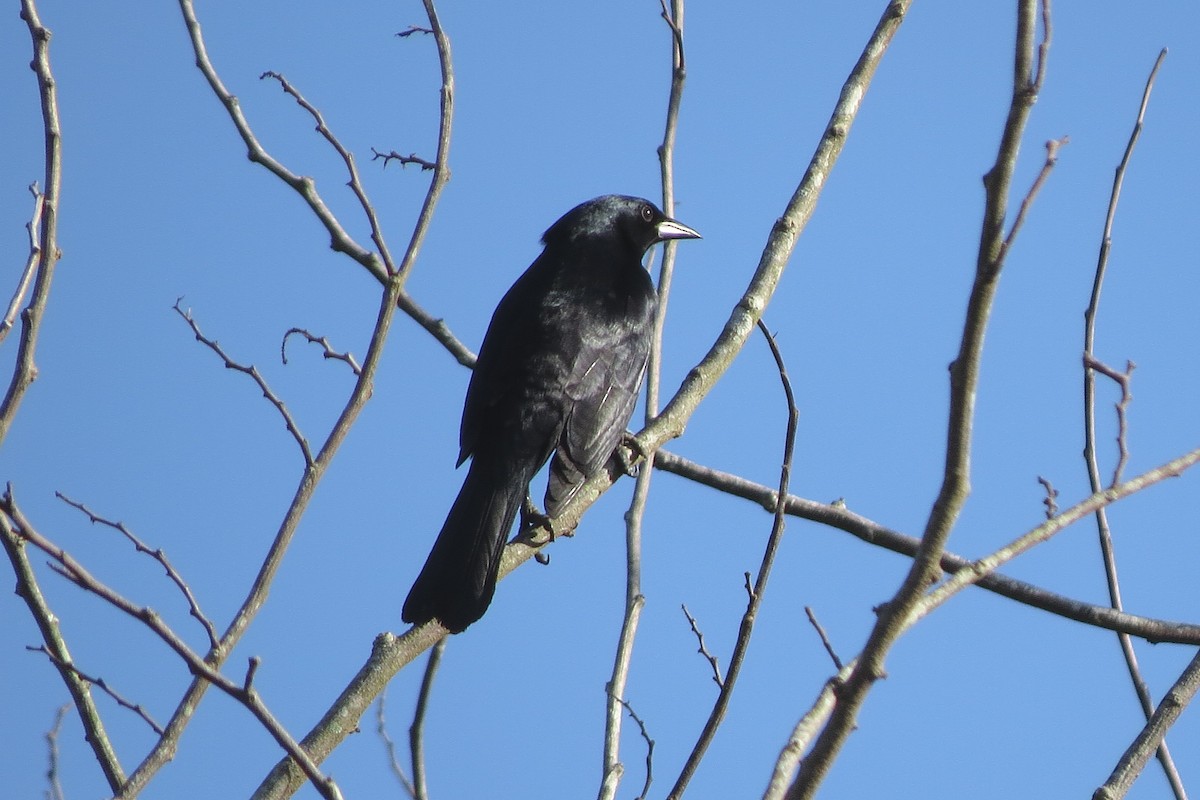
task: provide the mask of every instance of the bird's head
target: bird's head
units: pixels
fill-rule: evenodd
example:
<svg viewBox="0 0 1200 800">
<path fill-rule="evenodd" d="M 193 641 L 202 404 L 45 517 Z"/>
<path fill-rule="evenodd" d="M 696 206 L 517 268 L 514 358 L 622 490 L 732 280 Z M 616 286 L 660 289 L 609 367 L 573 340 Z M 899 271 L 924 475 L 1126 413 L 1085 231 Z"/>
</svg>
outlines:
<svg viewBox="0 0 1200 800">
<path fill-rule="evenodd" d="M 545 245 L 566 244 L 589 239 L 596 239 L 621 242 L 636 250 L 639 258 L 653 245 L 664 240 L 700 238 L 700 234 L 691 228 L 667 216 L 652 202 L 642 198 L 620 195 L 604 195 L 578 205 L 553 224 L 544 234 L 542 240 Z"/>
</svg>

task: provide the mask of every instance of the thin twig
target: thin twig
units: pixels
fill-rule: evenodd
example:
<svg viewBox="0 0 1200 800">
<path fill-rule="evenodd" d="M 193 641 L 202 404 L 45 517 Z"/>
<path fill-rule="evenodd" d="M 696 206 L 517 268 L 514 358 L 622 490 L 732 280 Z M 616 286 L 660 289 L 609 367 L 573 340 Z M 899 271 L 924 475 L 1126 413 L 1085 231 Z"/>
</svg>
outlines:
<svg viewBox="0 0 1200 800">
<path fill-rule="evenodd" d="M 1050 481 L 1042 476 L 1038 476 L 1037 481 L 1045 490 L 1045 497 L 1042 502 L 1045 507 L 1045 515 L 1047 519 L 1053 518 L 1058 511 L 1057 500 L 1059 493 Z"/>
<path fill-rule="evenodd" d="M 371 237 L 381 257 L 388 274 L 393 274 L 396 269 L 372 203 L 368 198 L 362 185 L 353 156 L 342 144 L 327 125 L 321 112 L 301 95 L 297 89 L 280 73 L 268 70 L 260 75 L 260 80 L 271 78 L 277 81 L 285 93 L 293 97 L 300 106 L 311 115 L 317 124 L 316 129 L 343 160 L 350 178 L 348 185 L 358 201 L 363 214 L 367 220 L 371 231 Z"/>
<path fill-rule="evenodd" d="M 1128 411 L 1132 398 L 1131 385 L 1132 373 L 1136 366 L 1133 361 L 1127 361 L 1125 372 L 1120 372 L 1099 361 L 1090 353 L 1085 353 L 1083 358 L 1085 369 L 1101 373 L 1115 382 L 1121 390 L 1121 398 L 1115 405 L 1117 424 L 1116 442 L 1118 449 L 1118 457 L 1110 485 L 1119 483 L 1129 458 L 1128 437 Z M 1094 448 L 1089 451 L 1089 456 L 1095 458 Z M 1094 394 L 1092 410 L 1094 416 Z"/>
<path fill-rule="evenodd" d="M 52 663 L 61 670 L 65 669 L 71 671 L 80 679 L 99 688 L 107 694 L 120 706 L 134 712 L 148 724 L 160 737 L 164 732 L 162 728 L 149 714 L 141 704 L 129 701 L 109 685 L 105 679 L 92 676 L 80 669 L 77 665 L 61 660 L 44 645 L 26 646 L 27 651 L 42 653 Z"/>
<path fill-rule="evenodd" d="M 698 648 L 697 652 L 703 656 L 710 665 L 712 672 L 712 677 L 718 688 L 722 687 L 724 682 L 721 675 L 717 657 L 710 653 L 707 649 L 703 634 L 700 630 L 696 621 L 687 608 L 686 604 L 681 604 L 682 609 L 693 633 L 696 637 L 698 642 Z"/>
<path fill-rule="evenodd" d="M 448 638 L 442 638 L 434 646 L 430 652 L 419 693 L 413 720 L 409 730 L 413 780 L 416 800 L 428 800 L 428 795 L 424 748 L 424 725 L 434 680 L 442 659 Z"/>
<path fill-rule="evenodd" d="M 1114 484 L 1119 477 L 1127 460 L 1126 427 L 1126 412 L 1129 401 L 1129 374 L 1133 367 L 1131 361 L 1124 375 L 1103 365 L 1095 356 L 1096 327 L 1103 284 L 1107 270 L 1115 216 L 1126 172 L 1142 130 L 1154 82 L 1167 53 L 1165 47 L 1159 54 L 1145 83 L 1134 126 L 1120 162 L 1116 168 L 1105 217 L 1093 285 L 1085 315 L 1083 362 L 1083 396 L 1085 431 L 1084 459 L 1092 491 L 1098 491 L 1101 484 L 1096 446 L 1095 395 L 1095 375 L 1098 371 L 1116 381 L 1121 388 L 1122 398 L 1117 406 L 1119 458 L 1114 470 Z M 1097 536 L 1103 562 L 1110 603 L 1118 611 L 1123 610 L 1116 556 L 1107 515 L 1102 507 L 1096 511 Z M 1133 688 L 1146 718 L 1150 719 L 1154 712 L 1153 700 L 1141 672 L 1133 645 L 1128 636 L 1119 634 L 1118 639 Z M 1165 740 L 1158 749 L 1158 759 L 1177 800 L 1185 800 L 1186 792 Z"/>
<path fill-rule="evenodd" d="M 182 593 L 189 606 L 189 612 L 204 628 L 209 638 L 210 646 L 214 648 L 218 645 L 218 638 L 212 622 L 202 611 L 190 587 L 170 562 L 165 552 L 160 548 L 150 548 L 141 540 L 122 522 L 115 522 L 98 515 L 82 503 L 73 500 L 57 490 L 54 495 L 70 506 L 78 510 L 87 516 L 92 524 L 100 524 L 118 531 L 132 543 L 137 551 L 148 555 L 163 567 L 167 575 Z"/>
<path fill-rule="evenodd" d="M 201 342 L 221 358 L 226 368 L 246 374 L 257 384 L 263 395 L 276 409 L 282 417 L 287 429 L 299 446 L 307 468 L 313 466 L 313 455 L 307 440 L 302 433 L 284 402 L 272 391 L 255 365 L 247 366 L 233 360 L 224 350 L 216 340 L 206 337 L 201 331 L 190 310 L 183 310 L 180 306 L 181 297 L 175 301 L 173 308 L 177 313 L 190 327 L 197 341 Z"/>
<path fill-rule="evenodd" d="M 14 325 L 21 305 L 24 301 L 41 260 L 40 232 L 44 198 L 36 182 L 28 187 L 34 199 L 34 208 L 30 220 L 26 225 L 30 241 L 30 252 L 6 312 L 0 322 L 0 342 L 3 342 Z"/>
<path fill-rule="evenodd" d="M 766 339 L 777 368 L 785 396 L 787 416 L 781 469 L 772 526 L 755 582 L 751 588 L 747 572 L 746 583 L 749 598 L 747 608 L 742 618 L 725 677 L 709 717 L 674 786 L 668 796 L 669 800 L 679 800 L 723 721 L 747 652 L 757 615 L 761 606 L 772 566 L 786 526 L 786 498 L 788 493 L 799 415 L 791 383 L 782 355 L 772 334 L 760 318 L 757 324 Z"/>
<path fill-rule="evenodd" d="M 655 742 L 650 736 L 644 722 L 636 713 L 631 705 L 625 700 L 621 698 L 613 698 L 620 704 L 639 727 L 640 734 L 647 746 L 646 759 L 646 774 L 642 790 L 636 800 L 645 800 L 653 780 L 653 754 Z"/>
<path fill-rule="evenodd" d="M 372 161 L 374 161 L 382 159 L 384 169 L 392 161 L 399 163 L 402 168 L 410 164 L 414 164 L 420 166 L 422 171 L 427 171 L 432 170 L 436 167 L 435 163 L 419 157 L 414 152 L 406 156 L 401 154 L 394 150 L 384 153 L 372 147 Z"/>
<path fill-rule="evenodd" d="M 823 627 L 817 619 L 815 614 L 810 606 L 805 606 L 805 611 L 810 623 L 817 633 L 824 647 L 831 659 L 836 669 L 840 672 L 844 666 L 833 647 Z"/>
<path fill-rule="evenodd" d="M 54 720 L 51 727 L 45 735 L 48 759 L 47 774 L 48 789 L 46 793 L 47 800 L 65 800 L 65 796 L 62 788 L 59 765 L 59 738 L 66 715 L 73 706 L 68 702 L 60 706 L 56 711 Z"/>
<path fill-rule="evenodd" d="M 1057 162 L 1059 149 L 1070 142 L 1068 135 L 1057 139 L 1048 140 L 1045 144 L 1046 158 L 1042 167 L 1029 190 L 1021 201 L 1017 215 L 1002 243 L 999 258 L 1002 259 L 1012 245 L 1026 218 L 1028 212 L 1041 189 Z"/>
<path fill-rule="evenodd" d="M 311 343 L 320 345 L 323 349 L 323 358 L 327 360 L 333 359 L 342 361 L 348 365 L 356 376 L 360 376 L 362 371 L 357 361 L 351 353 L 338 351 L 333 348 L 325 336 L 318 337 L 303 328 L 293 327 L 286 332 L 281 342 L 280 350 L 282 363 L 287 365 L 286 346 L 289 338 L 294 335 L 300 335 Z"/>
<path fill-rule="evenodd" d="M 380 693 L 376 706 L 376 732 L 384 744 L 389 763 L 389 767 L 404 791 L 411 798 L 416 798 L 416 792 L 412 782 L 405 773 L 399 761 L 396 743 L 390 736 L 388 731 L 385 710 L 387 695 L 386 691 Z"/>
</svg>

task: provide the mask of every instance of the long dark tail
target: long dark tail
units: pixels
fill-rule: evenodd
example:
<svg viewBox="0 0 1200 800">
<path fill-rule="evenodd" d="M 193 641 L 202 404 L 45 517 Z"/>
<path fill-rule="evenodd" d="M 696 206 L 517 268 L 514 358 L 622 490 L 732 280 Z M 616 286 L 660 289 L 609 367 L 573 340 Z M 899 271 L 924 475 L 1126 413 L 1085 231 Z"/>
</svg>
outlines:
<svg viewBox="0 0 1200 800">
<path fill-rule="evenodd" d="M 466 478 L 428 557 L 403 606 L 402 617 L 405 622 L 419 624 L 436 617 L 453 634 L 462 631 L 484 614 L 493 597 L 502 552 L 511 527 L 524 499 L 530 477 L 518 469 L 514 471 L 492 468 L 476 459 L 471 462 Z"/>
</svg>

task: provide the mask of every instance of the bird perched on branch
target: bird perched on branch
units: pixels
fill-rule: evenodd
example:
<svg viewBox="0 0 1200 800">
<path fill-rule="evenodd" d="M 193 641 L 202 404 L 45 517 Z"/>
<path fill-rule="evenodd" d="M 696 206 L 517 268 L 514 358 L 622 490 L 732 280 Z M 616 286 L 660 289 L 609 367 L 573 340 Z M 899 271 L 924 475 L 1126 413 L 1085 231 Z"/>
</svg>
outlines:
<svg viewBox="0 0 1200 800">
<path fill-rule="evenodd" d="M 560 218 L 543 235 L 544 250 L 499 302 L 484 338 L 466 396 L 460 432 L 459 465 L 471 458 L 466 478 L 427 559 L 403 606 L 403 621 L 416 624 L 436 618 L 451 632 L 460 632 L 481 617 L 493 598 L 502 551 L 513 523 L 528 494 L 529 482 L 553 454 L 545 500 L 545 513 L 554 518 L 581 486 L 602 468 L 620 443 L 634 407 L 648 358 L 657 294 L 641 260 L 650 247 L 664 240 L 699 238 L 698 232 L 670 218 L 647 199 L 608 194 L 583 203 Z"/>
</svg>

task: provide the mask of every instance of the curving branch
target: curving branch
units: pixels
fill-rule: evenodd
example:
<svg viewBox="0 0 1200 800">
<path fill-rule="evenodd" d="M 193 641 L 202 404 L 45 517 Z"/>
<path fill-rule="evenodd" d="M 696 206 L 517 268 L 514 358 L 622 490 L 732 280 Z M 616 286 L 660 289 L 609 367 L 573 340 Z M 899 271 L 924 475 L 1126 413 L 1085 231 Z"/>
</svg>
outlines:
<svg viewBox="0 0 1200 800">
<path fill-rule="evenodd" d="M 347 364 L 356 376 L 361 376 L 362 369 L 353 355 L 348 352 L 341 352 L 334 350 L 327 337 L 323 336 L 319 337 L 302 328 L 293 327 L 286 332 L 281 342 L 280 350 L 282 363 L 287 365 L 286 346 L 291 336 L 296 335 L 304 337 L 308 342 L 320 345 L 323 349 L 323 357 L 327 360 L 340 360 Z"/>
<path fill-rule="evenodd" d="M 60 255 L 57 238 L 61 182 L 62 147 L 56 80 L 53 75 L 49 58 L 51 31 L 42 24 L 34 0 L 22 0 L 20 15 L 29 29 L 33 50 L 31 66 L 37 78 L 43 126 L 44 158 L 43 192 L 35 201 L 35 211 L 30 223 L 31 252 L 20 284 L 25 285 L 31 270 L 33 275 L 32 290 L 29 301 L 21 313 L 22 326 L 14 369 L 4 397 L 0 402 L 0 446 L 5 439 L 26 392 L 37 376 L 35 356 L 56 265 Z M 14 302 L 19 306 L 19 299 L 24 293 L 19 285 Z"/>
<path fill-rule="evenodd" d="M 746 576 L 750 597 L 749 602 L 740 624 L 738 634 L 717 699 L 701 733 L 674 786 L 668 796 L 668 800 L 679 800 L 723 721 L 744 661 L 772 567 L 786 524 L 786 502 L 790 480 L 799 415 L 790 379 L 781 354 L 771 333 L 760 318 L 758 326 L 766 338 L 776 365 L 785 395 L 787 413 L 782 464 L 773 515 L 773 522 L 755 583 L 750 590 L 748 572 Z"/>
</svg>

